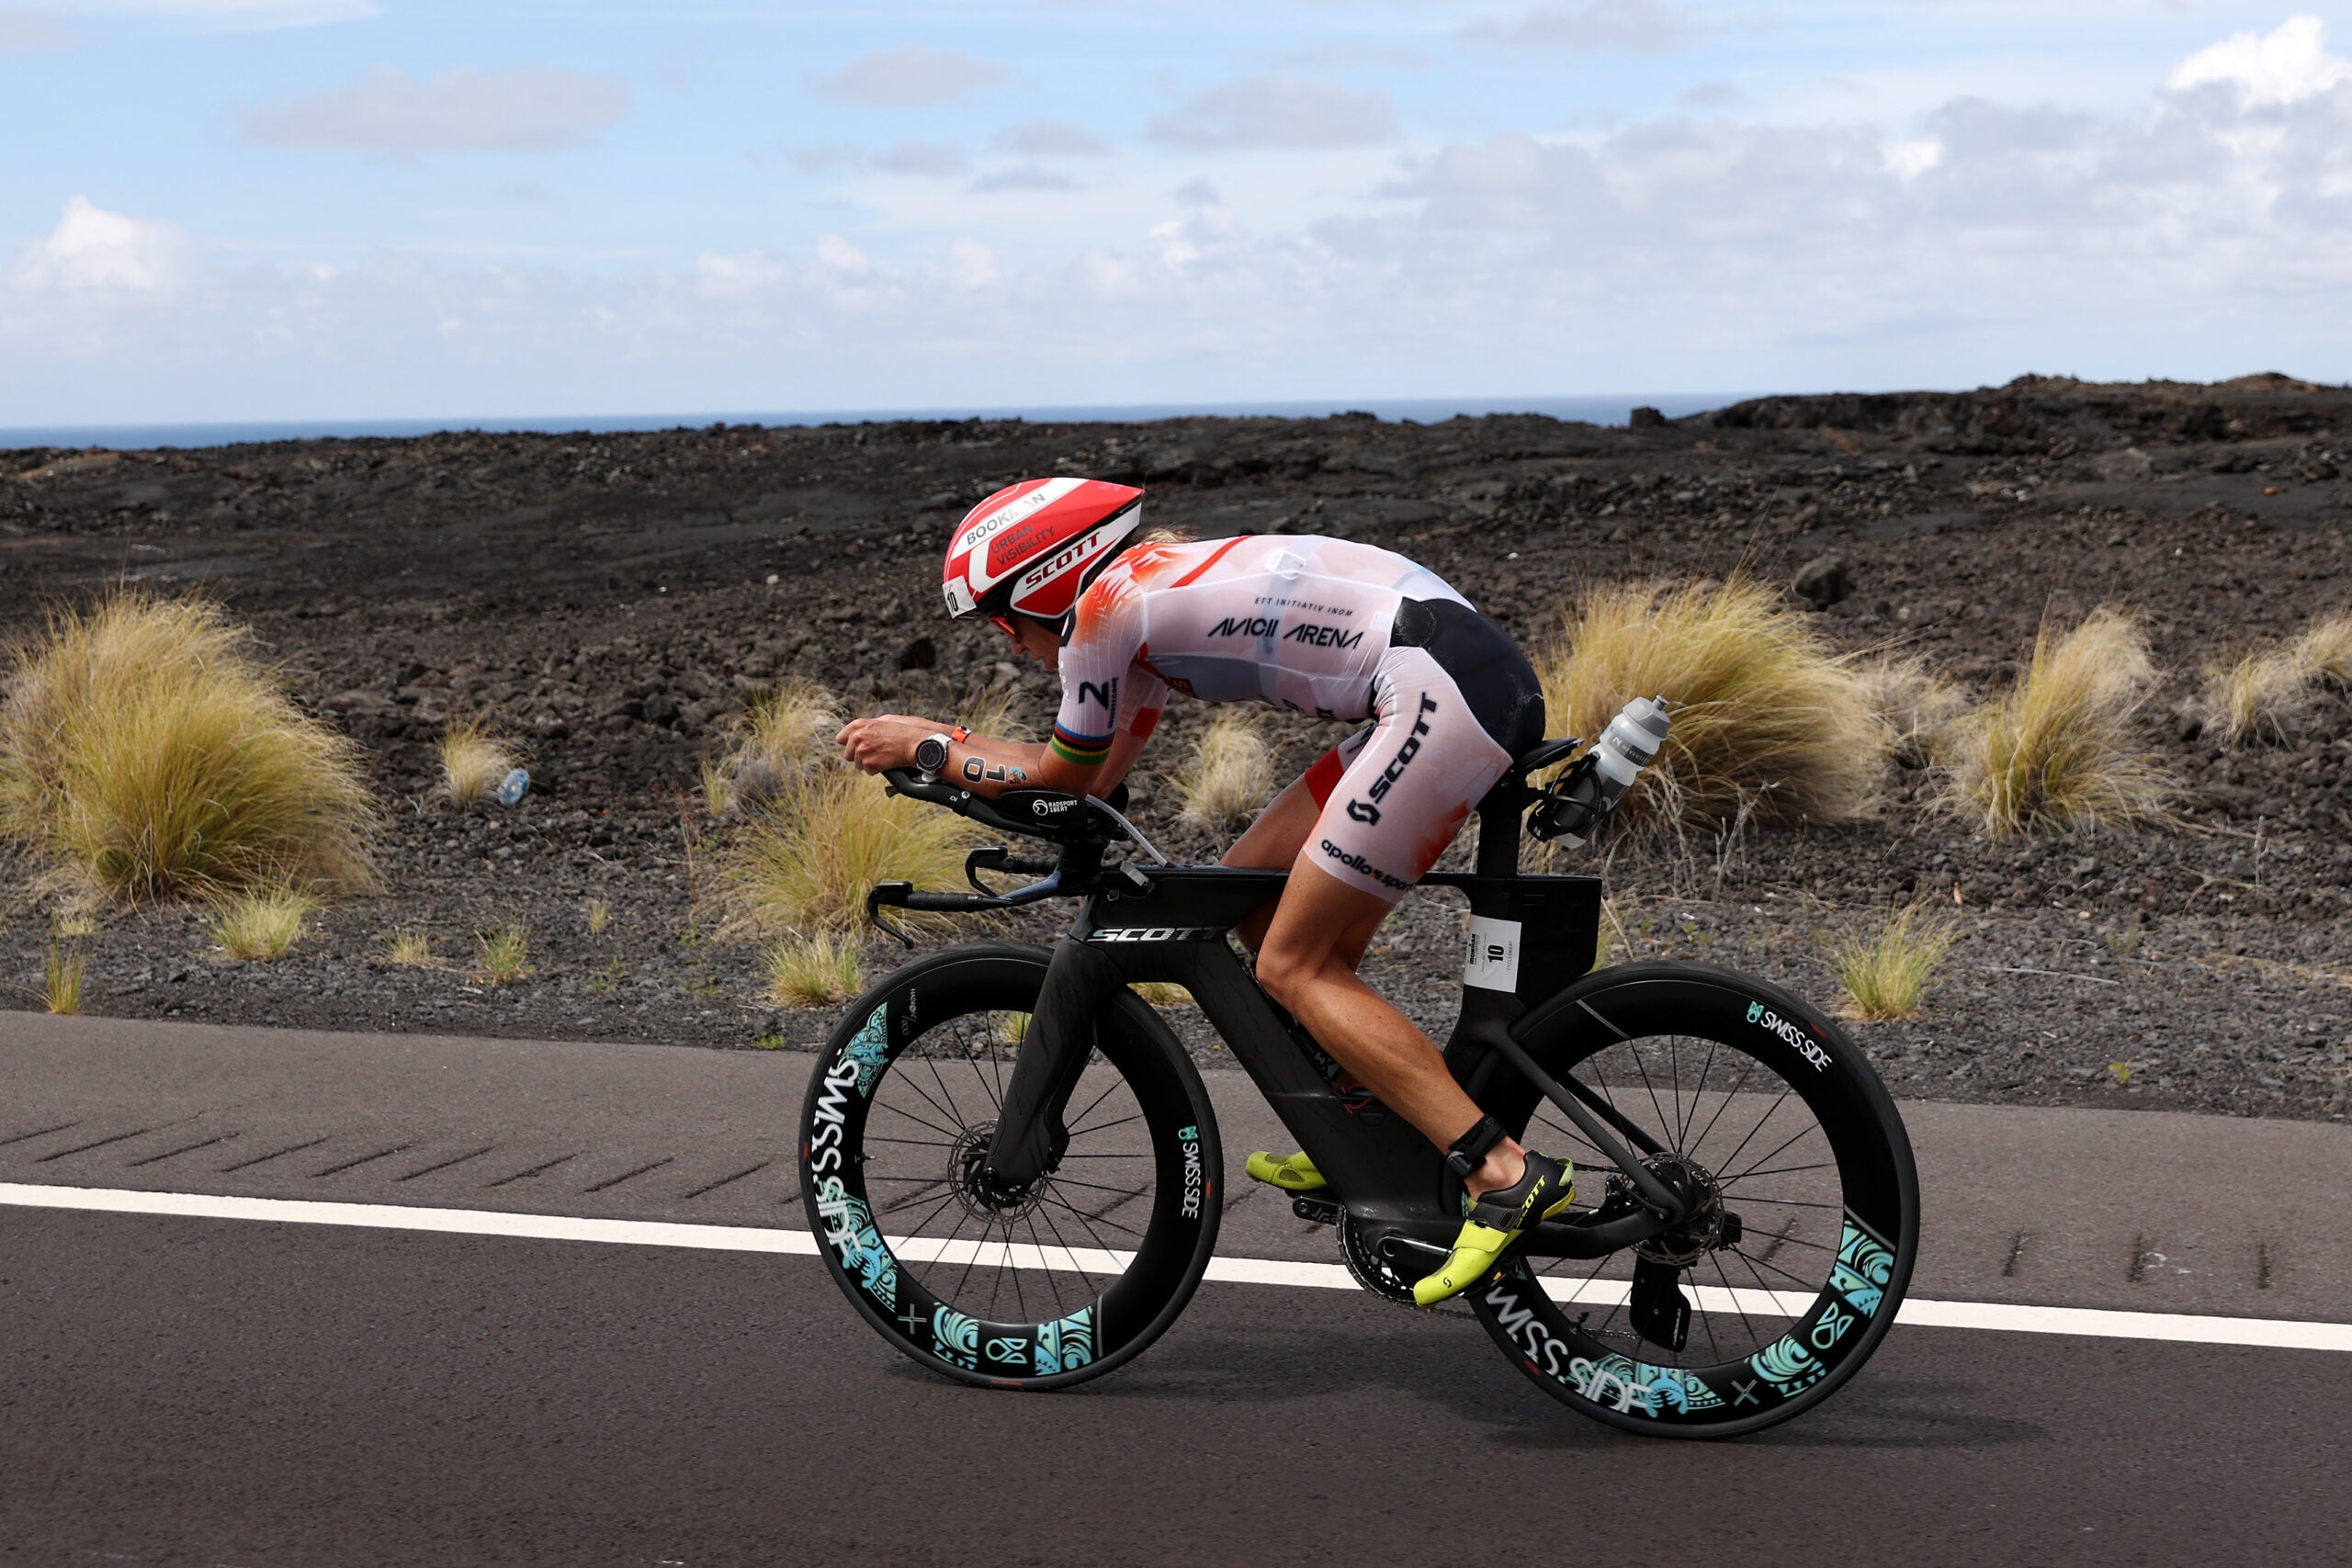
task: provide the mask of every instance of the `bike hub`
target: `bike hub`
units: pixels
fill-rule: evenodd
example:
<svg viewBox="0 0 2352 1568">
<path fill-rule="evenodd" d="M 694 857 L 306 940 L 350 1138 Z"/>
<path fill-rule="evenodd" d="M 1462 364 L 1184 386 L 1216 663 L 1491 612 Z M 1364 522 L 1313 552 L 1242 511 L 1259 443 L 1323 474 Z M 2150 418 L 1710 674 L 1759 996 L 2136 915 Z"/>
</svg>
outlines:
<svg viewBox="0 0 2352 1568">
<path fill-rule="evenodd" d="M 993 1122 L 965 1128 L 950 1151 L 948 1181 L 963 1209 L 976 1219 L 991 1222 L 1021 1217 L 1036 1207 L 1042 1198 L 1038 1181 L 1012 1185 L 998 1181 L 989 1170 L 988 1160 L 994 1130 Z"/>
<path fill-rule="evenodd" d="M 1706 1252 L 1737 1244 L 1740 1234 L 1740 1217 L 1724 1207 L 1723 1195 L 1713 1173 L 1683 1155 L 1664 1151 L 1645 1160 L 1645 1165 L 1686 1204 L 1686 1219 L 1672 1228 L 1634 1246 L 1636 1257 L 1676 1269 L 1688 1268 Z M 1611 1178 L 1612 1190 L 1625 1179 Z"/>
</svg>

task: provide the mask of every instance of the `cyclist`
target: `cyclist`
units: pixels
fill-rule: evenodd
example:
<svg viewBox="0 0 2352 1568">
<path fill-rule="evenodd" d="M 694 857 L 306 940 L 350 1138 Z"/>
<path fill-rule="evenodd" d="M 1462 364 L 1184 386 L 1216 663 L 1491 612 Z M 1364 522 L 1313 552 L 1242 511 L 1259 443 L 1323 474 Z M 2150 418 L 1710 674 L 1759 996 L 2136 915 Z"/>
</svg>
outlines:
<svg viewBox="0 0 2352 1568">
<path fill-rule="evenodd" d="M 943 584 L 951 615 L 989 617 L 1028 656 L 1060 673 L 1063 695 L 1050 741 L 1039 746 L 988 738 L 918 717 L 890 714 L 852 722 L 837 737 L 850 761 L 870 771 L 912 766 L 986 795 L 1020 785 L 1104 795 L 1125 775 L 1153 731 L 1170 689 L 1209 703 L 1255 701 L 1329 718 L 1373 720 L 1279 794 L 1224 857 L 1228 865 L 1293 869 L 1282 896 L 1240 928 L 1257 954 L 1257 979 L 1352 1077 L 1442 1148 L 1466 1187 L 1465 1220 L 1447 1263 L 1414 1287 L 1423 1305 L 1449 1298 L 1481 1278 L 1525 1229 L 1569 1206 L 1572 1166 L 1527 1150 L 1482 1112 L 1453 1079 L 1430 1039 L 1358 976 L 1363 953 L 1396 900 L 1431 866 L 1508 764 L 1543 738 L 1544 705 L 1535 674 L 1504 631 L 1434 573 L 1391 551 L 1329 536 L 1274 536 L 1193 540 L 1142 531 L 1141 490 L 1100 480 L 1060 478 L 1013 483 L 972 508 L 950 536 Z M 1249 1173 L 1295 1192 L 1325 1184 L 1304 1153 L 1279 1161 L 1257 1153 Z"/>
</svg>

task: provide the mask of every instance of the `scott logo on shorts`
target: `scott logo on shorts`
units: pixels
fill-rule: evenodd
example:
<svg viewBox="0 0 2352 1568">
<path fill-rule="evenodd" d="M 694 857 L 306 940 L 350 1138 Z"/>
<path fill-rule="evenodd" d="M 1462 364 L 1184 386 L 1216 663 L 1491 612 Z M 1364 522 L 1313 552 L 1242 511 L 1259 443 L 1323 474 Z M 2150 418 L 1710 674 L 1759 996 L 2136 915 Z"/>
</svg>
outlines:
<svg viewBox="0 0 2352 1568">
<path fill-rule="evenodd" d="M 1798 1024 L 1781 1018 L 1759 1002 L 1750 1002 L 1747 1015 L 1747 1021 L 1772 1033 L 1788 1044 L 1820 1072 L 1828 1066 L 1828 1055 Z"/>
<path fill-rule="evenodd" d="M 1437 702 L 1425 694 L 1421 697 L 1419 716 L 1408 738 L 1391 761 L 1367 791 L 1372 803 L 1351 799 L 1346 807 L 1348 816 L 1354 821 L 1376 826 L 1382 810 L 1375 803 L 1385 799 L 1421 748 L 1422 740 L 1431 730 L 1426 716 L 1439 709 Z"/>
</svg>

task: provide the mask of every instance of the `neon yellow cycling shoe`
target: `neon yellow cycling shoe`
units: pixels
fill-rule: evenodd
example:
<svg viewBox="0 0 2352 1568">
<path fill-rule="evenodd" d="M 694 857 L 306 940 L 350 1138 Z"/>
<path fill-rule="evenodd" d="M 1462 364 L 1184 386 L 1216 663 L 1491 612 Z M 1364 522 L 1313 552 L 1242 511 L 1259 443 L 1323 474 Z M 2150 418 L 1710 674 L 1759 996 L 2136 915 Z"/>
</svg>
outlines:
<svg viewBox="0 0 2352 1568">
<path fill-rule="evenodd" d="M 1523 1178 L 1512 1187 L 1493 1190 L 1466 1206 L 1467 1215 L 1445 1266 L 1414 1284 L 1416 1304 L 1429 1307 L 1456 1295 L 1487 1275 L 1526 1229 L 1567 1209 L 1574 1199 L 1573 1163 L 1554 1160 L 1529 1151 Z"/>
<path fill-rule="evenodd" d="M 1267 1151 L 1250 1154 L 1245 1165 L 1246 1174 L 1255 1179 L 1292 1192 L 1304 1192 L 1320 1190 L 1327 1185 L 1326 1179 L 1317 1170 L 1306 1154 L 1298 1151 L 1278 1160 Z"/>
</svg>

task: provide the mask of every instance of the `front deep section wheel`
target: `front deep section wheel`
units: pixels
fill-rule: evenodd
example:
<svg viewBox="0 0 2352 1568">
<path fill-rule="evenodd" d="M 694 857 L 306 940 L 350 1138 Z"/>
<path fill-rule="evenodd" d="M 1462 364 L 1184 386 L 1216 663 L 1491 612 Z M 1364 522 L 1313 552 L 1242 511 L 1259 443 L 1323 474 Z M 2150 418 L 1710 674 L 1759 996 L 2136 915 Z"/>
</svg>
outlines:
<svg viewBox="0 0 2352 1568">
<path fill-rule="evenodd" d="M 1690 1213 L 1676 1229 L 1597 1260 L 1515 1255 L 1466 1294 L 1493 1339 L 1546 1392 L 1604 1423 L 1651 1435 L 1716 1438 L 1761 1429 L 1815 1405 L 1859 1370 L 1890 1328 L 1914 1266 L 1919 1225 L 1918 1187 L 1908 1139 L 1894 1104 L 1864 1057 L 1833 1021 L 1774 985 L 1721 969 L 1648 962 L 1599 970 L 1544 1004 L 1526 1022 L 1522 1043 L 1540 1066 L 1564 1081 L 1572 1074 L 1652 1171 L 1686 1198 Z M 1631 1183 L 1498 1055 L 1473 1076 L 1472 1095 L 1532 1148 L 1577 1160 L 1579 1220 L 1635 1213 Z"/>
<path fill-rule="evenodd" d="M 1104 1373 L 1138 1353 L 1170 1325 L 1190 1298 L 1212 1257 L 1218 1224 L 1221 1151 L 1207 1095 L 1185 1052 L 1148 1007 L 1124 990 L 1097 1012 L 1093 1050 L 1061 1117 L 1068 1145 L 1037 1181 L 1009 1190 L 989 1178 L 985 1158 L 1001 1100 L 1048 965 L 1045 950 L 1013 944 L 976 942 L 906 964 L 852 1004 L 820 1056 L 801 1122 L 801 1181 L 807 1213 L 830 1271 L 863 1317 L 911 1359 L 961 1381 L 1000 1387 L 1056 1388 Z"/>
</svg>

